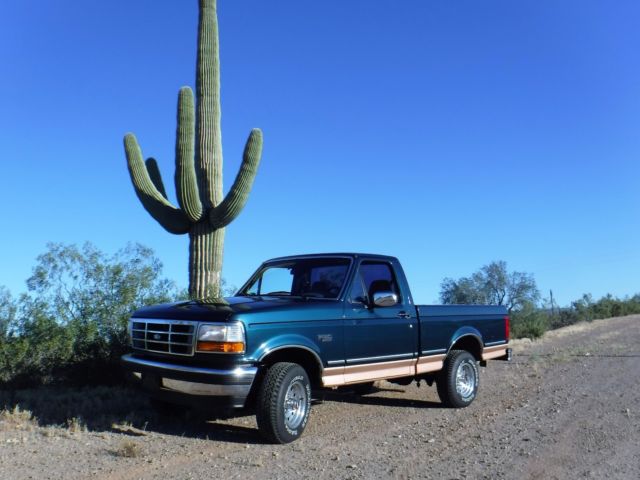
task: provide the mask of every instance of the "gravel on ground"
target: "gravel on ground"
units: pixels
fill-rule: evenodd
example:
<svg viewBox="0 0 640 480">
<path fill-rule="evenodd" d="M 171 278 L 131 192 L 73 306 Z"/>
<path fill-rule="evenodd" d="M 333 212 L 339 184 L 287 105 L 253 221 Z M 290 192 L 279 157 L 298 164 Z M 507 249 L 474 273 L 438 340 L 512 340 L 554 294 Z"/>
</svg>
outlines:
<svg viewBox="0 0 640 480">
<path fill-rule="evenodd" d="M 493 361 L 481 373 L 480 395 L 470 407 L 458 410 L 442 408 L 434 387 L 412 385 L 405 387 L 381 381 L 370 395 L 358 396 L 352 393 L 331 393 L 315 403 L 303 438 L 289 445 L 264 444 L 257 432 L 253 416 L 214 421 L 188 414 L 169 419 L 150 414 L 143 424 L 139 416 L 120 413 L 107 423 L 91 421 L 92 400 L 79 416 L 66 404 L 68 420 L 62 425 L 41 420 L 53 415 L 46 411 L 47 397 L 0 414 L 0 477 L 4 480 L 80 478 L 109 479 L 269 478 L 332 478 L 560 479 L 589 478 L 640 479 L 640 315 L 583 323 L 548 333 L 539 341 L 515 340 L 513 363 Z M 145 405 L 131 396 L 131 410 Z M 110 395 L 103 388 L 98 395 Z"/>
</svg>

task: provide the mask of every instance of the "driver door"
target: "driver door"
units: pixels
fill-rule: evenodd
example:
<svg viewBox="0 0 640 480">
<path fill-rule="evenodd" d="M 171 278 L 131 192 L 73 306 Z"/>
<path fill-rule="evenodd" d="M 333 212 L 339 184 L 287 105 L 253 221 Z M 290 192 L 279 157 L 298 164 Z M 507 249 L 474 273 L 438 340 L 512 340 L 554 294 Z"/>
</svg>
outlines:
<svg viewBox="0 0 640 480">
<path fill-rule="evenodd" d="M 418 341 L 417 322 L 414 305 L 405 305 L 405 299 L 396 280 L 392 265 L 388 262 L 375 260 L 363 260 L 360 264 L 353 280 L 349 297 L 345 305 L 345 379 L 347 383 L 411 375 L 415 373 L 414 366 Z M 382 307 L 375 306 L 373 302 L 374 294 L 381 291 L 392 292 L 398 297 L 398 303 L 392 306 Z"/>
</svg>

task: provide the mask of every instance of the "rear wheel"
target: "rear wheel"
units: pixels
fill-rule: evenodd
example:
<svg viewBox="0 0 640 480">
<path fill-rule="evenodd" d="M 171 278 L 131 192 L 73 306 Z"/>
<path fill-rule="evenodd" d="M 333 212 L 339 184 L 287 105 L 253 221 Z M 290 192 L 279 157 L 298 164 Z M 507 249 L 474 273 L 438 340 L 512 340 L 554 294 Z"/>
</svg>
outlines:
<svg viewBox="0 0 640 480">
<path fill-rule="evenodd" d="M 284 362 L 279 362 L 270 367 L 266 372 L 259 391 L 257 400 L 256 417 L 259 430 L 263 437 L 274 443 L 290 443 L 302 435 L 309 416 L 311 403 L 311 386 L 306 372 L 299 364 Z"/>
<path fill-rule="evenodd" d="M 440 373 L 436 381 L 438 394 L 441 400 L 446 406 L 456 408 L 462 408 L 471 404 L 477 395 L 479 383 L 479 372 L 475 358 L 469 352 L 461 350 L 452 350 L 445 360 L 443 369 Z"/>
</svg>

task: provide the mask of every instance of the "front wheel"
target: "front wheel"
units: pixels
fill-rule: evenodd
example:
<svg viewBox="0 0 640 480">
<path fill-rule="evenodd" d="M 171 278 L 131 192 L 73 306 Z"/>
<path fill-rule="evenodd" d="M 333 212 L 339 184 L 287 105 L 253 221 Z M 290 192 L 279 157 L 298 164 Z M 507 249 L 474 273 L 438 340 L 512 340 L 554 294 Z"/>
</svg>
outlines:
<svg viewBox="0 0 640 480">
<path fill-rule="evenodd" d="M 256 416 L 259 432 L 269 441 L 282 444 L 294 441 L 302 435 L 309 416 L 311 404 L 311 388 L 307 373 L 300 365 L 294 363 L 280 362 L 270 367 L 266 372 L 259 391 L 257 401 Z"/>
<path fill-rule="evenodd" d="M 438 394 L 442 402 L 448 407 L 459 408 L 467 407 L 476 398 L 479 384 L 479 374 L 477 364 L 475 358 L 469 352 L 461 350 L 452 350 L 445 360 L 444 367 L 436 381 Z"/>
</svg>

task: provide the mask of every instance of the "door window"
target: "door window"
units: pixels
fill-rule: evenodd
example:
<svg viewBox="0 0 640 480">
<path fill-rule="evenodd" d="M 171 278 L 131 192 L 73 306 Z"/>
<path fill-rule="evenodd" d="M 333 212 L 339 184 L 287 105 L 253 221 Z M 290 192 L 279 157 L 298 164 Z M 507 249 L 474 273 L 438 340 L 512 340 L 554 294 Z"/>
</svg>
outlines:
<svg viewBox="0 0 640 480">
<path fill-rule="evenodd" d="M 363 262 L 360 266 L 358 274 L 362 281 L 363 287 L 368 298 L 372 301 L 374 292 L 389 291 L 396 294 L 400 299 L 400 293 L 392 268 L 388 263 L 380 262 Z"/>
</svg>

